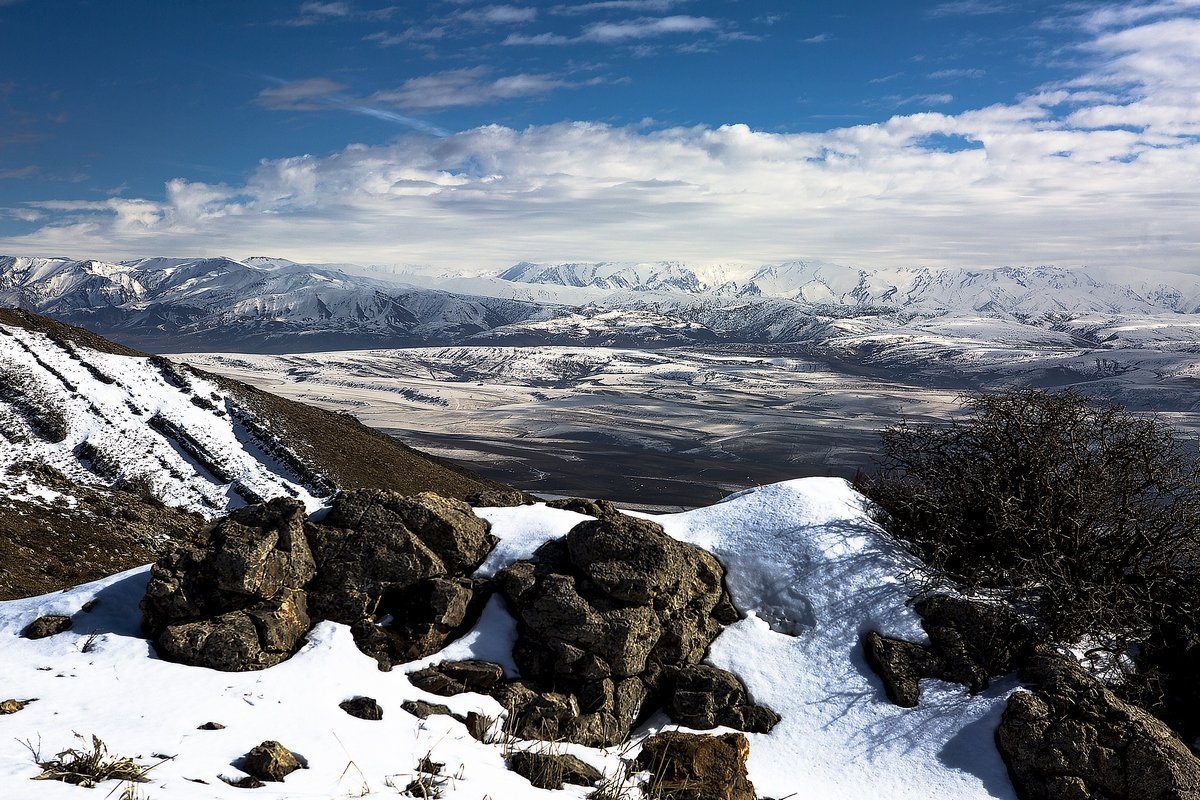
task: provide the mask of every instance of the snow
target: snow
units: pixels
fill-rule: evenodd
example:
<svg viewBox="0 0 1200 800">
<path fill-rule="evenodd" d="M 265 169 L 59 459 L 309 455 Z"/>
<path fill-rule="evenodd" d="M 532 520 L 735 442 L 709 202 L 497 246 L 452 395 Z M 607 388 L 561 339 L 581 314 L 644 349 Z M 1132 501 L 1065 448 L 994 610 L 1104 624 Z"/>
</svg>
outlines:
<svg viewBox="0 0 1200 800">
<path fill-rule="evenodd" d="M 457 712 L 502 713 L 495 701 L 475 694 L 439 699 L 417 690 L 404 676 L 415 667 L 446 658 L 492 658 L 516 672 L 507 653 L 515 636 L 515 625 L 499 598 L 491 600 L 475 630 L 429 659 L 384 673 L 355 648 L 348 628 L 328 622 L 316 625 L 303 649 L 289 661 L 260 673 L 222 673 L 158 661 L 139 632 L 138 603 L 147 581 L 146 567 L 63 592 L 0 604 L 0 668 L 5 696 L 40 699 L 16 714 L 0 718 L 0 783 L 6 797 L 76 798 L 80 790 L 57 782 L 28 782 L 38 771 L 22 741 L 40 741 L 44 755 L 75 744 L 72 732 L 99 735 L 116 755 L 135 755 L 150 764 L 156 752 L 174 757 L 153 769 L 143 795 L 155 798 L 237 798 L 244 794 L 215 780 L 217 775 L 239 776 L 231 762 L 265 739 L 277 739 L 306 758 L 310 767 L 255 792 L 261 798 L 356 797 L 404 788 L 424 755 L 446 764 L 446 798 L 584 797 L 588 790 L 574 787 L 556 795 L 545 794 L 504 768 L 502 745 L 473 741 L 460 723 L 443 716 L 420 721 L 399 709 L 406 698 L 443 702 Z M 927 681 L 919 709 L 893 707 L 860 656 L 859 636 L 869 628 L 920 640 L 919 622 L 907 605 L 903 578 L 915 565 L 884 539 L 844 480 L 801 479 L 748 490 L 707 508 L 655 517 L 671 535 L 707 547 L 729 566 L 728 586 L 746 618 L 724 630 L 711 648 L 710 660 L 743 676 L 756 699 L 779 711 L 784 720 L 769 735 L 751 735 L 750 776 L 761 796 L 808 798 L 955 798 L 1014 797 L 991 737 L 1010 684 L 969 699 L 964 688 Z M 480 510 L 502 542 L 479 572 L 489 574 L 570 529 L 582 516 L 541 506 Z M 552 748 L 573 753 L 610 774 L 617 774 L 630 750 L 522 743 L 517 747 Z M 73 630 L 32 642 L 17 636 L 26 623 L 45 612 L 73 614 Z M 360 693 L 379 700 L 384 720 L 372 723 L 347 716 L 336 704 Z M 210 719 L 228 726 L 219 732 L 195 730 Z M 660 714 L 640 734 L 667 725 Z M 90 613 L 81 609 L 91 599 L 99 601 Z"/>
<path fill-rule="evenodd" d="M 234 418 L 234 401 L 214 383 L 190 374 L 187 388 L 176 387 L 150 359 L 108 354 L 80 347 L 70 351 L 41 333 L 0 325 L 0 374 L 17 383 L 44 418 L 50 408 L 63 420 L 65 439 L 53 443 L 33 432 L 13 407 L 0 403 L 0 436 L 25 438 L 19 447 L 0 447 L 0 492 L 52 503 L 60 494 L 13 472 L 18 462 L 33 462 L 54 468 L 72 482 L 108 486 L 119 480 L 147 482 L 155 495 L 168 504 L 212 516 L 244 504 L 235 487 L 241 485 L 263 498 L 292 495 L 314 511 L 322 502 L 257 447 Z M 227 480 L 221 480 L 149 423 L 157 417 L 185 431 Z M 85 468 L 78 448 L 87 443 L 109 466 Z"/>
</svg>

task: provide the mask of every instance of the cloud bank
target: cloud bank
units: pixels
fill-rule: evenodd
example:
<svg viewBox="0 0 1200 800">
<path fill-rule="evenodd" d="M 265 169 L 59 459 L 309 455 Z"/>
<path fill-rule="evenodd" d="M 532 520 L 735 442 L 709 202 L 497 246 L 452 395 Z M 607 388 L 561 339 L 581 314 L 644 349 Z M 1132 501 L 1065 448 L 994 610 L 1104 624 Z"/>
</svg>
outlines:
<svg viewBox="0 0 1200 800">
<path fill-rule="evenodd" d="M 381 146 L 353 145 L 330 155 L 267 160 L 240 186 L 171 179 L 162 198 L 37 202 L 6 213 L 40 221 L 29 234 L 0 240 L 0 251 L 118 258 L 163 253 L 267 253 L 300 259 L 416 263 L 447 267 L 500 267 L 521 259 L 605 259 L 774 260 L 805 255 L 867 266 L 1041 264 L 1131 266 L 1200 272 L 1200 20 L 1170 14 L 1194 2 L 1172 1 L 1095 14 L 1082 21 L 1093 34 L 1083 54 L 1089 64 L 1074 79 L 1006 104 L 954 114 L 904 113 L 877 124 L 798 134 L 757 131 L 740 124 L 655 130 L 575 121 L 516 130 L 495 124 L 438 138 L 413 132 Z M 462 96 L 535 93 L 555 87 L 550 76 L 528 76 L 510 85 L 472 73 L 444 73 Z M 333 82 L 279 88 L 259 101 L 299 108 L 339 91 Z M 430 86 L 402 86 L 397 105 L 422 106 Z M 947 3 L 947 13 L 981 13 L 996 3 Z"/>
</svg>

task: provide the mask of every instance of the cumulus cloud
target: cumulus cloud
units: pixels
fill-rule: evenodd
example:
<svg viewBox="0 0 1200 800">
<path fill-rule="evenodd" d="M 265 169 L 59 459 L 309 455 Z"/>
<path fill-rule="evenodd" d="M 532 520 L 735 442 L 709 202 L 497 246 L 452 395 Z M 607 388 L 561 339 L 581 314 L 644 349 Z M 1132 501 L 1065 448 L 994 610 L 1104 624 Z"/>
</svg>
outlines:
<svg viewBox="0 0 1200 800">
<path fill-rule="evenodd" d="M 757 131 L 742 125 L 657 129 L 574 122 L 515 129 L 492 125 L 437 138 L 410 132 L 384 146 L 352 145 L 332 155 L 265 160 L 248 179 L 233 186 L 175 179 L 161 198 L 26 204 L 28 214 L 43 216 L 35 232 L 0 241 L 0 250 L 117 257 L 212 250 L 249 253 L 268 249 L 296 259 L 424 263 L 447 267 L 498 267 L 523 259 L 737 259 L 767 261 L 804 255 L 863 265 L 1083 264 L 1200 270 L 1200 112 L 1197 20 L 1148 18 L 1142 25 L 1099 32 L 1086 48 L 1092 63 L 1075 78 L 1016 101 L 954 114 L 927 111 L 899 114 L 881 123 L 794 134 Z M 497 89 L 500 79 L 470 70 L 432 76 L 444 85 L 412 87 L 391 102 L 433 102 L 447 91 L 538 91 L 554 78 L 533 75 Z M 947 147 L 945 142 L 969 142 L 969 148 Z"/>
</svg>

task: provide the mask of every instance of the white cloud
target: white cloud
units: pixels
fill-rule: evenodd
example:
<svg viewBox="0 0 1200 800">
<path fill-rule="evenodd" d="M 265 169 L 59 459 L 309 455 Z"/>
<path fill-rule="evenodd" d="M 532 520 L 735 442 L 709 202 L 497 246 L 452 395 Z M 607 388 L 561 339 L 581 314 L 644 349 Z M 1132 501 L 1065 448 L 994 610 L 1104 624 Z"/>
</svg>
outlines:
<svg viewBox="0 0 1200 800">
<path fill-rule="evenodd" d="M 480 105 L 500 100 L 533 96 L 576 85 L 557 77 L 546 74 L 517 74 L 490 79 L 488 67 L 477 67 L 443 72 L 407 80 L 399 88 L 375 93 L 368 99 L 369 103 L 390 105 L 408 109 L 438 109 L 451 107 Z"/>
<path fill-rule="evenodd" d="M 580 38 L 587 41 L 611 43 L 650 38 L 673 34 L 706 32 L 718 29 L 716 21 L 710 18 L 680 15 L 666 17 L 644 18 L 619 22 L 607 22 L 593 23 L 585 27 Z"/>
<path fill-rule="evenodd" d="M 575 121 L 516 130 L 492 125 L 439 138 L 409 133 L 384 146 L 353 145 L 331 155 L 267 160 L 240 186 L 172 180 L 163 198 L 27 204 L 28 215 L 43 215 L 37 231 L 0 240 L 0 251 L 118 257 L 218 249 L 223 252 L 277 252 L 296 259 L 425 263 L 441 266 L 501 266 L 523 259 L 742 259 L 761 262 L 802 255 L 869 265 L 1091 264 L 1200 270 L 1200 80 L 1198 20 L 1158 19 L 1130 28 L 1100 32 L 1088 47 L 1094 63 L 1075 79 L 1014 102 L 950 115 L 925 110 L 895 116 L 882 123 L 795 134 L 761 132 L 739 125 L 652 130 Z M 388 103 L 446 103 L 446 99 L 541 93 L 559 79 L 544 75 L 491 76 L 475 69 L 430 76 L 425 84 L 403 85 Z M 982 146 L 949 153 L 943 143 L 962 139 Z M 309 96 L 296 91 L 279 102 L 305 103 Z"/>
<path fill-rule="evenodd" d="M 1012 9 L 1011 4 L 992 0 L 957 0 L 942 3 L 927 12 L 930 16 L 974 16 L 987 15 L 1006 12 Z"/>
<path fill-rule="evenodd" d="M 552 13 L 564 15 L 575 15 L 618 10 L 648 13 L 654 12 L 661 13 L 668 11 L 674 7 L 692 1 L 690 0 L 597 0 L 599 1 L 558 5 L 551 9 Z"/>
<path fill-rule="evenodd" d="M 317 77 L 288 82 L 262 90 L 255 100 L 260 106 L 275 110 L 315 110 L 328 107 L 329 100 L 347 87 L 345 85 L 324 77 Z"/>
<path fill-rule="evenodd" d="M 456 18 L 479 24 L 514 24 L 534 21 L 537 16 L 537 8 L 508 5 L 491 5 L 482 7 L 468 9 L 457 14 Z"/>
</svg>

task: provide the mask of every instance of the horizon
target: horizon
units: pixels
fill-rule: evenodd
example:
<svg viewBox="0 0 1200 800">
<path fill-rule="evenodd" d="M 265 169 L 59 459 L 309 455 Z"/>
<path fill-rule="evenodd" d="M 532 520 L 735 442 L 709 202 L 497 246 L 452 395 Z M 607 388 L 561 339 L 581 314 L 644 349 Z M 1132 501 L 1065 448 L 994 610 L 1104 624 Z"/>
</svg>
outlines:
<svg viewBox="0 0 1200 800">
<path fill-rule="evenodd" d="M 0 141 L 0 252 L 122 261 L 166 253 L 271 252 L 292 261 L 495 271 L 519 262 L 776 262 L 800 258 L 864 268 L 994 269 L 1008 264 L 1200 273 L 1200 107 L 1200 0 L 1081 4 L 1004 0 L 923 1 L 900 8 L 880 2 L 797 8 L 780 0 L 606 0 L 602 2 L 493 4 L 459 0 L 387 6 L 377 2 L 281 2 L 174 7 L 141 0 L 114 9 L 74 0 L 0 2 L 0 33 L 10 40 L 10 73 L 0 87 L 0 113 L 9 130 Z"/>
</svg>

